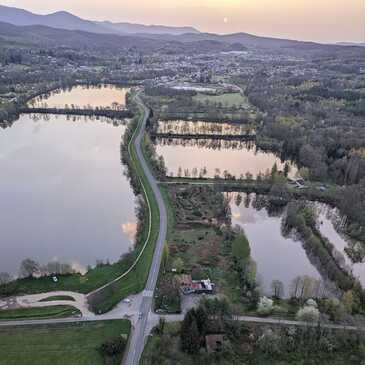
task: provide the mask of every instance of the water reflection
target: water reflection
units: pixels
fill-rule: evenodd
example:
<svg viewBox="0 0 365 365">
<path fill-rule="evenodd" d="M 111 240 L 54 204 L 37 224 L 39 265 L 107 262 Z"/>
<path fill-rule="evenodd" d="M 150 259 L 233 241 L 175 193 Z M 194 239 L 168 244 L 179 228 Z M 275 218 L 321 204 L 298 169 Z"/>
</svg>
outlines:
<svg viewBox="0 0 365 365">
<path fill-rule="evenodd" d="M 126 95 L 130 90 L 129 88 L 123 88 L 111 85 L 101 85 L 95 86 L 83 85 L 79 85 L 64 90 L 60 89 L 51 92 L 40 96 L 32 100 L 27 104 L 31 107 L 46 108 L 86 108 L 90 109 L 98 107 L 103 108 L 121 109 L 125 107 Z"/>
<path fill-rule="evenodd" d="M 365 287 L 365 257 L 362 263 L 354 263 L 348 255 L 347 251 L 352 245 L 356 245 L 356 243 L 349 240 L 341 230 L 342 228 L 342 220 L 338 210 L 327 205 L 319 203 L 314 204 L 318 215 L 318 226 L 321 234 L 329 240 L 334 246 L 336 250 L 335 254 L 336 256 L 336 261 L 341 264 L 341 267 L 353 273 L 353 275 L 359 279 L 363 287 Z"/>
<path fill-rule="evenodd" d="M 256 148 L 255 142 L 229 141 L 216 139 L 200 140 L 190 140 L 157 138 L 155 142 L 156 144 L 156 151 L 159 156 L 163 156 L 169 175 L 177 176 L 196 177 L 194 171 L 205 170 L 204 176 L 212 178 L 218 175 L 222 177 L 229 174 L 237 178 L 244 177 L 247 173 L 251 174 L 255 178 L 260 174 L 264 174 L 272 169 L 275 163 L 279 171 L 283 171 L 286 163 L 281 161 L 275 154 L 262 151 Z M 288 162 L 290 168 L 289 177 L 295 176 L 297 169 L 295 165 Z"/>
<path fill-rule="evenodd" d="M 19 263 L 28 256 L 44 264 L 56 258 L 61 262 L 66 262 L 82 271 L 89 265 L 95 265 L 96 260 L 115 261 L 132 247 L 136 222 L 134 196 L 128 180 L 124 175 L 120 160 L 120 151 L 121 137 L 126 129 L 122 126 L 115 126 L 111 120 L 102 119 L 103 123 L 93 121 L 89 118 L 79 117 L 73 118 L 49 115 L 42 117 L 24 115 L 11 127 L 0 131 L 0 179 L 1 183 L 0 196 L 0 221 L 1 241 L 0 272 L 18 273 Z"/>
<path fill-rule="evenodd" d="M 222 135 L 255 135 L 255 131 L 253 127 L 247 124 L 220 123 L 199 121 L 189 121 L 179 120 L 177 121 L 159 121 L 157 125 L 156 132 L 159 133 L 165 133 L 180 134 L 184 135 L 189 134 Z"/>
<path fill-rule="evenodd" d="M 290 296 L 296 279 L 306 276 L 312 280 L 321 292 L 321 296 L 325 294 L 326 290 L 321 283 L 321 276 L 315 267 L 313 266 L 300 242 L 291 238 L 285 238 L 282 233 L 282 212 L 269 213 L 263 198 L 253 194 L 249 195 L 245 194 L 229 193 L 232 215 L 232 226 L 238 225 L 243 228 L 246 235 L 250 243 L 252 259 L 257 263 L 257 271 L 262 290 L 266 295 L 271 295 L 271 290 L 270 285 L 275 280 L 279 280 L 284 284 L 285 296 Z"/>
</svg>

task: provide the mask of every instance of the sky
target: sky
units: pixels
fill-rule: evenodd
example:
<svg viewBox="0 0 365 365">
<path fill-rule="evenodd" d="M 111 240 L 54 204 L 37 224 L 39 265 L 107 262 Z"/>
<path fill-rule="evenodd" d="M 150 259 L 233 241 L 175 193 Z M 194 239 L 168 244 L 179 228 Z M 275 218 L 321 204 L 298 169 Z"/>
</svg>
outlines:
<svg viewBox="0 0 365 365">
<path fill-rule="evenodd" d="M 0 0 L 0 4 L 23 8 L 34 12 L 43 14 L 60 10 L 65 10 L 84 18 L 95 20 L 105 20 L 134 22 L 148 24 L 158 24 L 182 26 L 187 25 L 194 26 L 203 31 L 221 33 L 246 32 L 259 35 L 325 42 L 350 41 L 365 42 L 365 0 L 102 0 L 60 0 L 54 1 L 46 0 Z"/>
</svg>

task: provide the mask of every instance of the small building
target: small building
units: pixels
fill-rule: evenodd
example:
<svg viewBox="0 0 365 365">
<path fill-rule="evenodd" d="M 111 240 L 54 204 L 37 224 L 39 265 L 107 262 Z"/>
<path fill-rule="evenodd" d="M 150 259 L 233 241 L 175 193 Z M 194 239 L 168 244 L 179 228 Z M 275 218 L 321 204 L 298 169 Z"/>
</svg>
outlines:
<svg viewBox="0 0 365 365">
<path fill-rule="evenodd" d="M 215 284 L 211 282 L 209 278 L 204 280 L 192 280 L 192 279 L 191 275 L 181 275 L 179 279 L 179 283 L 180 287 L 181 290 L 184 295 L 195 294 L 213 294 L 215 289 Z"/>
<path fill-rule="evenodd" d="M 223 348 L 224 340 L 224 336 L 220 334 L 215 334 L 217 335 L 207 335 L 205 338 L 206 345 L 206 349 L 209 354 L 222 352 Z"/>
</svg>

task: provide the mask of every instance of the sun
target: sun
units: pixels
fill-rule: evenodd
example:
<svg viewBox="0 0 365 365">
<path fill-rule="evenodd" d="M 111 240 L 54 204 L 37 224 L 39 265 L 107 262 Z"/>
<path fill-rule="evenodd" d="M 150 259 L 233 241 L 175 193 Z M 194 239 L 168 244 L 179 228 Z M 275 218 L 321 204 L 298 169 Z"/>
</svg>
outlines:
<svg viewBox="0 0 365 365">
<path fill-rule="evenodd" d="M 229 20 L 227 17 L 224 17 L 223 20 L 224 23 L 227 24 Z"/>
</svg>

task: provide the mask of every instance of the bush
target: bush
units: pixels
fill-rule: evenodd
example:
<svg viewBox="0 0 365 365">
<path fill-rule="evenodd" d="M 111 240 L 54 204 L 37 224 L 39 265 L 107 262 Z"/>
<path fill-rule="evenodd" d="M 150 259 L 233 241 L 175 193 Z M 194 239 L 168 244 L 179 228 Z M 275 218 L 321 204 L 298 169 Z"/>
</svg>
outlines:
<svg viewBox="0 0 365 365">
<path fill-rule="evenodd" d="M 118 337 L 107 341 L 102 344 L 100 350 L 103 355 L 109 357 L 113 357 L 119 355 L 123 353 L 126 346 L 126 340 L 122 337 Z"/>
<path fill-rule="evenodd" d="M 261 315 L 268 315 L 272 312 L 274 308 L 274 304 L 273 300 L 268 298 L 264 296 L 265 297 L 261 297 L 259 302 L 258 305 L 258 313 Z"/>
<path fill-rule="evenodd" d="M 316 307 L 312 306 L 305 306 L 299 310 L 296 316 L 297 320 L 307 322 L 318 322 L 320 313 L 319 314 L 319 310 Z"/>
</svg>

